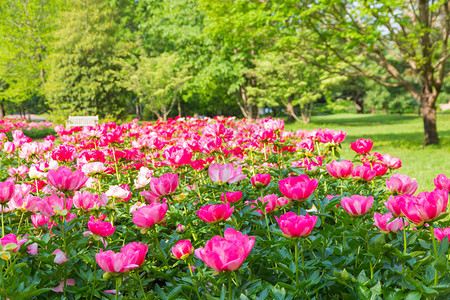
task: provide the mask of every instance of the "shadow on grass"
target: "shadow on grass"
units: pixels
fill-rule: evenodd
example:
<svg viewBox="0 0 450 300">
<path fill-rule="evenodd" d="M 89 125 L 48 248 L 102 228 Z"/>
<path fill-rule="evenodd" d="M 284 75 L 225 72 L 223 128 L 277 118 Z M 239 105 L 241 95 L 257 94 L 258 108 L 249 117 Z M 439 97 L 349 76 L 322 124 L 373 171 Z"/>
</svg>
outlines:
<svg viewBox="0 0 450 300">
<path fill-rule="evenodd" d="M 423 131 L 416 131 L 418 132 L 406 133 L 380 133 L 372 134 L 368 133 L 363 135 L 347 135 L 345 142 L 350 143 L 358 139 L 363 138 L 369 138 L 373 141 L 375 145 L 384 147 L 385 146 L 391 147 L 413 149 L 419 149 L 425 147 L 423 146 L 424 136 Z M 439 131 L 440 144 L 430 146 L 424 148 L 441 149 L 450 149 L 450 129 L 445 131 Z"/>
<path fill-rule="evenodd" d="M 328 116 L 317 116 L 312 118 L 311 124 L 319 124 L 323 127 L 327 125 L 354 126 L 369 126 L 390 125 L 394 124 L 403 123 L 420 119 L 422 118 L 418 116 L 408 115 L 401 115 L 403 116 L 395 115 L 355 115 L 351 117 L 331 118 Z"/>
</svg>

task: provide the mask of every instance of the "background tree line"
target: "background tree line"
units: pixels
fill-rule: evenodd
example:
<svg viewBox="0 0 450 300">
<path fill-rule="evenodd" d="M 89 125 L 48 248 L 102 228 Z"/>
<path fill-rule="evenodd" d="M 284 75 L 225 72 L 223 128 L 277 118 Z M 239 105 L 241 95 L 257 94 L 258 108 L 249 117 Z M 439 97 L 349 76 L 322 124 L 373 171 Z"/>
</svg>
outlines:
<svg viewBox="0 0 450 300">
<path fill-rule="evenodd" d="M 262 115 L 287 116 L 289 120 L 308 122 L 312 113 L 324 113 L 350 110 L 359 113 L 381 111 L 393 113 L 418 112 L 424 117 L 425 145 L 439 142 L 436 126 L 436 103 L 448 102 L 450 86 L 448 80 L 450 17 L 449 1 L 401 0 L 344 1 L 340 0 L 300 1 L 283 0 L 265 1 L 163 0 L 1 0 L 0 8 L 0 117 L 6 112 L 50 112 L 52 120 L 63 121 L 70 115 L 98 115 L 105 120 L 134 118 L 149 119 L 198 114 L 211 116 L 220 114 L 254 118 Z"/>
</svg>

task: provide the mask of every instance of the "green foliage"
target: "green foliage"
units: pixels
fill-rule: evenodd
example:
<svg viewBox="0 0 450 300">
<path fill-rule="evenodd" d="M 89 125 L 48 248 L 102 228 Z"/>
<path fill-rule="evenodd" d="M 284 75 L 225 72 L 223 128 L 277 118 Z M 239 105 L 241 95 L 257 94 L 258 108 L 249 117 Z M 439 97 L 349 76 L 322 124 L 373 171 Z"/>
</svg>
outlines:
<svg viewBox="0 0 450 300">
<path fill-rule="evenodd" d="M 131 44 L 122 42 L 114 35 L 118 27 L 116 23 L 117 13 L 107 6 L 100 0 L 93 1 L 74 1 L 66 11 L 62 12 L 59 18 L 61 28 L 55 33 L 57 40 L 53 45 L 53 51 L 46 61 L 51 69 L 45 87 L 45 92 L 49 105 L 52 109 L 56 121 L 62 121 L 69 115 L 98 115 L 102 117 L 112 116 L 116 119 L 125 113 L 125 107 L 130 94 L 126 89 L 119 85 L 116 72 L 121 69 L 117 59 L 128 57 Z"/>
</svg>

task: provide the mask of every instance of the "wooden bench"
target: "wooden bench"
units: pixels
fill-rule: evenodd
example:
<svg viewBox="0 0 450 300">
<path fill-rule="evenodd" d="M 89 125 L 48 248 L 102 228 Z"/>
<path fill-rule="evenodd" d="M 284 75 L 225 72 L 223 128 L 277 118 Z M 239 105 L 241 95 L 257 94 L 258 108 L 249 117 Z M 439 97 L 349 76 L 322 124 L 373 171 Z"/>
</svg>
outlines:
<svg viewBox="0 0 450 300">
<path fill-rule="evenodd" d="M 90 126 L 94 126 L 98 124 L 98 116 L 69 116 L 68 120 L 66 123 L 66 128 L 77 127 Z"/>
</svg>

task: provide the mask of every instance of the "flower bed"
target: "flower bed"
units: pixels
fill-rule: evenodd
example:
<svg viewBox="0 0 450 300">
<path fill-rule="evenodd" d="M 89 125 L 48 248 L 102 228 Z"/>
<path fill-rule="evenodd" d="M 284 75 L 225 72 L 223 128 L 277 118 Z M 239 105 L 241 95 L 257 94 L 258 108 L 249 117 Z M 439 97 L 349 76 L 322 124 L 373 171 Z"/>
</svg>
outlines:
<svg viewBox="0 0 450 300">
<path fill-rule="evenodd" d="M 450 229 L 446 215 L 450 181 L 443 173 L 435 179 L 436 190 L 415 195 L 418 181 L 396 171 L 402 166 L 398 158 L 371 152 L 373 141 L 362 139 L 351 144 L 355 154 L 353 161 L 340 159 L 340 146 L 347 133 L 328 130 L 286 132 L 282 120 L 265 119 L 250 121 L 219 117 L 205 120 L 190 118 L 140 124 L 136 122 L 124 124 L 106 123 L 94 128 L 74 128 L 70 130 L 56 125 L 60 145 L 50 136 L 42 142 L 32 142 L 16 131 L 12 142 L 2 141 L 0 202 L 2 211 L 1 268 L 0 296 L 13 299 L 35 297 L 46 299 L 63 295 L 68 298 L 193 299 L 239 298 L 244 299 L 299 299 L 362 298 L 417 299 L 447 294 L 450 290 L 450 277 L 447 273 Z"/>
</svg>

